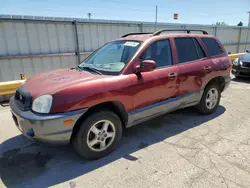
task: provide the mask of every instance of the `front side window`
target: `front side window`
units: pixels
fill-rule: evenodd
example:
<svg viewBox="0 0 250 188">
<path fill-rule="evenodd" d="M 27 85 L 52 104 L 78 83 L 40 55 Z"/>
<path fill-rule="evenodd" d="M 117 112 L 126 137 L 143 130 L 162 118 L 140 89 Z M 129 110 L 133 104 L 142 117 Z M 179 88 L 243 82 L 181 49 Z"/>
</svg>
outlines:
<svg viewBox="0 0 250 188">
<path fill-rule="evenodd" d="M 129 41 L 123 40 L 121 41 L 117 41 L 111 42 L 105 45 L 93 53 L 78 66 L 79 69 L 86 69 L 94 70 L 102 74 L 112 75 L 116 75 L 120 73 L 122 70 L 124 68 L 134 55 L 138 49 L 141 43 L 142 42 L 134 41 Z"/>
<path fill-rule="evenodd" d="M 149 46 L 149 48 L 145 51 L 141 57 L 142 60 L 153 60 L 156 62 L 157 68 L 162 67 L 168 66 L 172 65 L 172 56 L 170 44 L 169 40 L 168 39 L 166 40 L 162 40 L 155 42 Z"/>
</svg>

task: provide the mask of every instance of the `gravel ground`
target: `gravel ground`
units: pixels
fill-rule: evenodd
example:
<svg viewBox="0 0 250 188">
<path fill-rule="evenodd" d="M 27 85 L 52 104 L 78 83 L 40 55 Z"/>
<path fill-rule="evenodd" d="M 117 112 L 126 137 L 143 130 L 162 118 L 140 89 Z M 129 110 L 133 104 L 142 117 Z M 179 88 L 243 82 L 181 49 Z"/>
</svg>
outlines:
<svg viewBox="0 0 250 188">
<path fill-rule="evenodd" d="M 61 146 L 39 145 L 22 136 L 15 126 L 7 104 L 0 108 L 0 187 L 46 187 L 50 186 L 61 187 L 120 187 L 140 187 L 144 188 L 151 187 L 220 187 L 250 187 L 250 119 L 249 115 L 250 107 L 250 99 L 247 94 L 250 90 L 250 80 L 242 79 L 233 79 L 229 87 L 222 95 L 221 104 L 215 114 L 204 116 L 199 116 L 192 107 L 174 112 L 126 130 L 119 148 L 109 156 L 97 161 L 87 161 L 80 158 L 70 146 Z"/>
</svg>

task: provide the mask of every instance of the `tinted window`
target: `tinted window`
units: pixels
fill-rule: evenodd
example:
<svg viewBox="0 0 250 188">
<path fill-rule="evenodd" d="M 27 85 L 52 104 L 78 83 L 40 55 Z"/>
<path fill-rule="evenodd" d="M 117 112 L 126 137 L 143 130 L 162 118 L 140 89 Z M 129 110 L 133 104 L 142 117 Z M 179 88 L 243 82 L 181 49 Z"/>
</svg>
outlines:
<svg viewBox="0 0 250 188">
<path fill-rule="evenodd" d="M 197 54 L 197 52 L 195 44 L 193 38 L 175 38 L 175 43 L 177 50 L 178 55 L 179 63 L 182 63 L 192 61 L 199 59 L 200 59 Z"/>
<path fill-rule="evenodd" d="M 172 65 L 172 57 L 170 44 L 169 40 L 161 40 L 156 42 L 155 42 L 152 44 L 150 46 L 143 54 L 141 58 L 141 59 L 146 60 L 154 60 L 156 63 L 157 67 L 161 67 L 168 66 Z"/>
<path fill-rule="evenodd" d="M 205 54 L 199 43 L 198 43 L 196 39 L 194 39 L 194 41 L 197 51 L 199 59 L 201 59 L 205 57 Z"/>
<path fill-rule="evenodd" d="M 201 39 L 205 45 L 207 49 L 209 56 L 213 56 L 218 55 L 224 53 L 222 49 L 217 42 L 217 41 L 211 38 L 201 38 Z"/>
</svg>

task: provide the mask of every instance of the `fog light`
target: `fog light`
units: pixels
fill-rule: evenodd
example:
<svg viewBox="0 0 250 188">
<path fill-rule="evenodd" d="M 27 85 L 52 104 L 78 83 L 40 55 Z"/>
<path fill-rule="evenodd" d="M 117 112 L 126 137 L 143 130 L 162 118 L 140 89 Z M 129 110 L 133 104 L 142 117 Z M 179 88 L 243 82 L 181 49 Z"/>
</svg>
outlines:
<svg viewBox="0 0 250 188">
<path fill-rule="evenodd" d="M 28 136 L 33 137 L 35 136 L 34 130 L 33 129 L 29 129 L 26 133 Z"/>
</svg>

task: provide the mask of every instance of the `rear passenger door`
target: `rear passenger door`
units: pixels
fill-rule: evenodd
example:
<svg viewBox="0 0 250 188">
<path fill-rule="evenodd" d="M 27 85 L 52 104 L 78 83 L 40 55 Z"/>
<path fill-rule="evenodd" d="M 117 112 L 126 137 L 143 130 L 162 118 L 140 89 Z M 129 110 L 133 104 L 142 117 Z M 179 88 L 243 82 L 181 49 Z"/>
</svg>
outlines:
<svg viewBox="0 0 250 188">
<path fill-rule="evenodd" d="M 205 47 L 206 50 L 209 57 L 208 57 L 210 61 L 210 65 L 212 71 L 208 74 L 207 75 L 207 81 L 213 77 L 215 77 L 218 75 L 217 71 L 223 71 L 228 70 L 225 72 L 230 72 L 231 63 L 230 62 L 223 47 L 213 38 L 203 37 L 200 38 Z M 228 75 L 227 73 L 226 75 Z"/>
<path fill-rule="evenodd" d="M 179 69 L 180 91 L 180 95 L 191 94 L 198 94 L 194 96 L 200 96 L 199 95 L 202 88 L 203 83 L 207 77 L 205 76 L 211 72 L 210 66 L 210 62 L 206 57 L 205 53 L 199 43 L 197 39 L 192 37 L 186 37 L 184 38 L 176 38 L 174 39 L 175 43 L 175 47 L 177 52 L 177 56 Z M 187 100 L 183 102 L 187 104 L 190 103 L 197 101 L 195 100 L 200 100 L 199 97 L 195 98 L 196 97 L 192 98 L 187 98 Z"/>
</svg>

